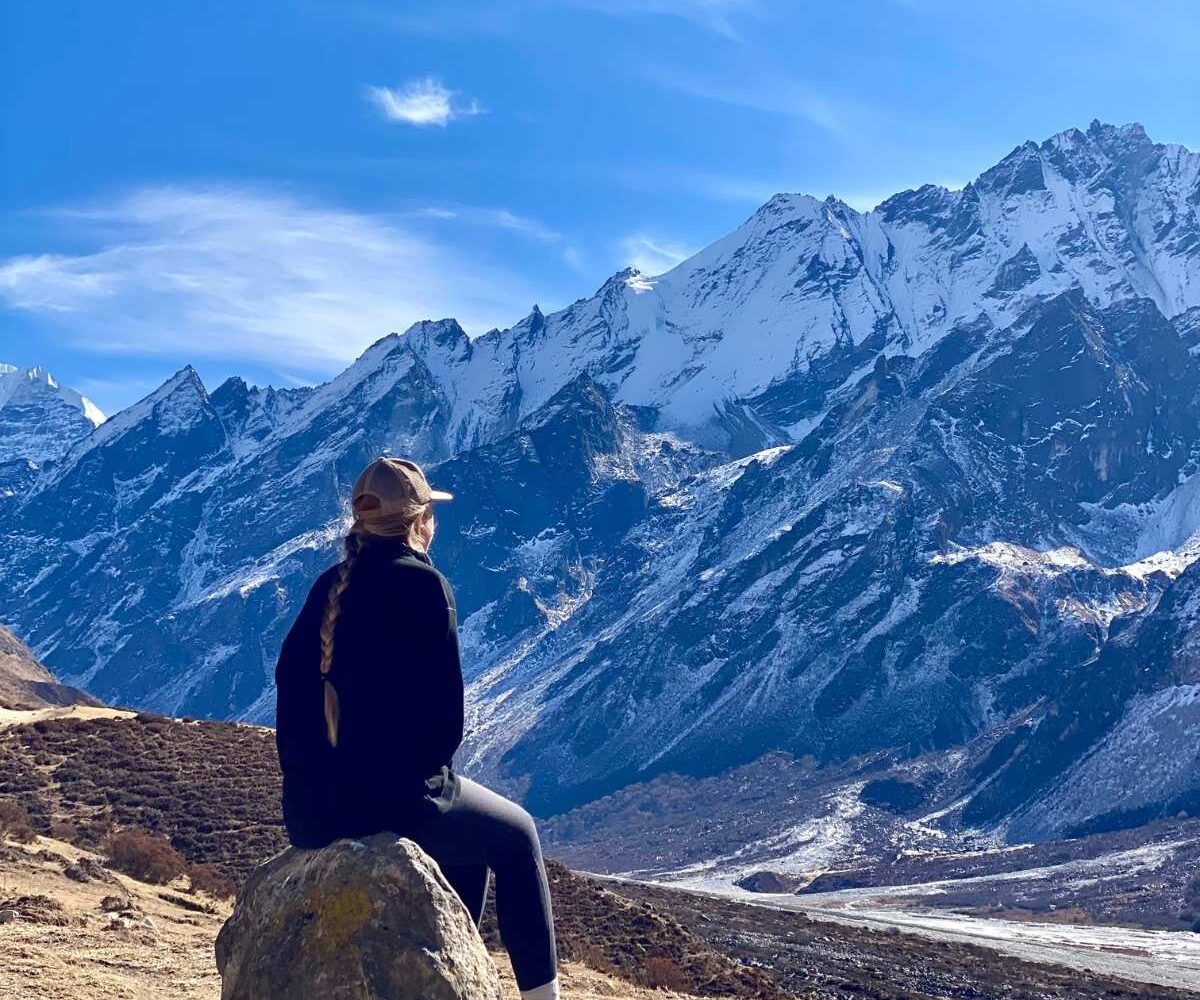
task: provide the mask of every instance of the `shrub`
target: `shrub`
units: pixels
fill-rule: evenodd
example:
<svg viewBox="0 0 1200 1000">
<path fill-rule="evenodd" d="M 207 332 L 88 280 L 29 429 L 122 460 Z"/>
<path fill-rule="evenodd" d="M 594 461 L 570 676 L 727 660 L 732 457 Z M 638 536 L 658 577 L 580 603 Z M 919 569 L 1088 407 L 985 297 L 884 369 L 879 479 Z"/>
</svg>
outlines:
<svg viewBox="0 0 1200 1000">
<path fill-rule="evenodd" d="M 655 988 L 667 989 L 677 991 L 686 991 L 691 985 L 690 977 L 681 969 L 677 963 L 668 958 L 660 956 L 651 956 L 645 960 L 642 970 L 641 978 L 645 985 Z"/>
<path fill-rule="evenodd" d="M 585 941 L 576 945 L 573 949 L 572 959 L 597 971 L 609 973 L 613 971 L 613 966 L 611 961 L 603 948 L 594 942 Z"/>
<path fill-rule="evenodd" d="M 51 822 L 50 836 L 54 839 L 66 842 L 71 844 L 75 844 L 79 842 L 81 838 L 80 829 L 75 823 L 69 820 L 56 820 Z"/>
<path fill-rule="evenodd" d="M 79 837 L 78 845 L 88 847 L 97 847 L 106 843 L 113 831 L 114 823 L 111 813 L 104 811 L 86 819 L 81 819 L 76 822 Z"/>
<path fill-rule="evenodd" d="M 7 838 L 20 843 L 28 843 L 33 841 L 37 835 L 32 826 L 27 812 L 19 803 L 9 800 L 0 801 L 0 838 Z"/>
<path fill-rule="evenodd" d="M 203 863 L 190 866 L 187 871 L 191 892 L 201 891 L 216 899 L 230 899 L 236 894 L 236 884 L 217 864 Z"/>
<path fill-rule="evenodd" d="M 186 862 L 165 837 L 138 829 L 127 829 L 114 833 L 109 837 L 107 846 L 108 864 L 113 868 L 139 880 L 157 884 L 164 884 L 185 872 Z"/>
</svg>

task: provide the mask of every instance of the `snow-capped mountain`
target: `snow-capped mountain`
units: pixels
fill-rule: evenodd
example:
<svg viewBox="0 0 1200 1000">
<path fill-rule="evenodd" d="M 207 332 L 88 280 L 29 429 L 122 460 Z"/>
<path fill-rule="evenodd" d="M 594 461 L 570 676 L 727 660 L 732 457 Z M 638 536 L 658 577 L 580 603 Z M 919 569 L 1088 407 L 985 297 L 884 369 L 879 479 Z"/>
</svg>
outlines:
<svg viewBox="0 0 1200 1000">
<path fill-rule="evenodd" d="M 453 320 L 424 322 L 381 340 L 335 380 L 310 390 L 255 389 L 234 378 L 209 393 L 190 368 L 84 437 L 0 514 L 1 613 L 57 673 L 107 699 L 178 713 L 270 720 L 274 653 L 312 578 L 335 557 L 349 486 L 363 463 L 384 450 L 418 457 L 457 497 L 443 512 L 436 556 L 456 584 L 471 691 L 471 734 L 461 762 L 520 791 L 538 812 L 554 813 L 667 771 L 713 776 L 778 749 L 833 765 L 871 755 L 958 754 L 955 820 L 1045 835 L 1127 808 L 1143 818 L 1191 793 L 1187 767 L 1133 791 L 1111 777 L 1149 726 L 1171 740 L 1200 736 L 1182 688 L 1194 680 L 1181 667 L 1140 674 L 1119 652 L 1184 601 L 1199 549 L 1200 361 L 1200 154 L 1151 142 L 1139 126 L 1094 125 L 1019 148 L 959 192 L 933 187 L 902 193 L 863 215 L 836 201 L 780 194 L 735 231 L 661 277 L 621 271 L 589 298 L 471 340 Z M 1191 635 L 1177 609 L 1162 656 L 1179 663 Z M 1069 796 L 1073 782 L 1107 777 L 1115 800 Z M 1095 669 L 1138 676 L 1097 692 Z"/>
<path fill-rule="evenodd" d="M 21 369 L 7 364 L 0 364 L 0 497 L 9 495 L 27 485 L 43 465 L 59 460 L 74 442 L 104 421 L 104 415 L 91 401 L 59 383 L 51 374 L 40 368 Z"/>
</svg>

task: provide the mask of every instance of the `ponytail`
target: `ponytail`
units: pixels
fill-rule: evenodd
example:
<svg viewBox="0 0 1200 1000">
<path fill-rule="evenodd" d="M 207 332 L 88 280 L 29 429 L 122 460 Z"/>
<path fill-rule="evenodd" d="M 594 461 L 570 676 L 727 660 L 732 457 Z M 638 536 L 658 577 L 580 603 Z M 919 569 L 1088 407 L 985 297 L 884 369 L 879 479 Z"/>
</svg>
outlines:
<svg viewBox="0 0 1200 1000">
<path fill-rule="evenodd" d="M 324 713 L 327 739 L 331 747 L 337 748 L 340 710 L 337 693 L 331 678 L 335 631 L 340 612 L 340 599 L 348 584 L 353 564 L 361 546 L 361 536 L 352 531 L 345 539 L 346 556 L 340 565 L 337 577 L 329 591 L 320 630 L 321 653 L 320 670 L 324 683 Z"/>
</svg>

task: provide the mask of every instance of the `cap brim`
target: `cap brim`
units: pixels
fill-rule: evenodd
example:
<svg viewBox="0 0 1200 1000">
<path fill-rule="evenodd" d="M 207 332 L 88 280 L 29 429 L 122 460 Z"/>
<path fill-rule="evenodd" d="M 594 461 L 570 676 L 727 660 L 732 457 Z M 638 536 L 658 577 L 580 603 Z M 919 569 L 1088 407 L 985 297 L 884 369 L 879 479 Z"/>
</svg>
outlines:
<svg viewBox="0 0 1200 1000">
<path fill-rule="evenodd" d="M 435 490 L 430 489 L 430 497 L 431 501 L 449 501 L 453 499 L 453 494 L 445 491 Z"/>
</svg>

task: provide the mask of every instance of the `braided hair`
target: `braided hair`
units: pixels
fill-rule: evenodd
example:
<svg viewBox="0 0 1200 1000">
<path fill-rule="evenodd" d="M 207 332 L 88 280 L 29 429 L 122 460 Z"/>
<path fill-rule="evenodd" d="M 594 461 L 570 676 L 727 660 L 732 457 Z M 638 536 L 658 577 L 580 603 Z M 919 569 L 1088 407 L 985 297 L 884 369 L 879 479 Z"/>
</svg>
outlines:
<svg viewBox="0 0 1200 1000">
<path fill-rule="evenodd" d="M 327 737 L 332 748 L 337 746 L 340 717 L 340 709 L 336 690 L 333 685 L 331 677 L 335 631 L 340 612 L 340 599 L 349 583 L 354 562 L 362 548 L 363 537 L 359 532 L 351 531 L 344 540 L 345 557 L 339 566 L 338 574 L 328 594 L 320 630 L 321 653 L 320 670 L 324 683 L 324 711 Z"/>
</svg>

